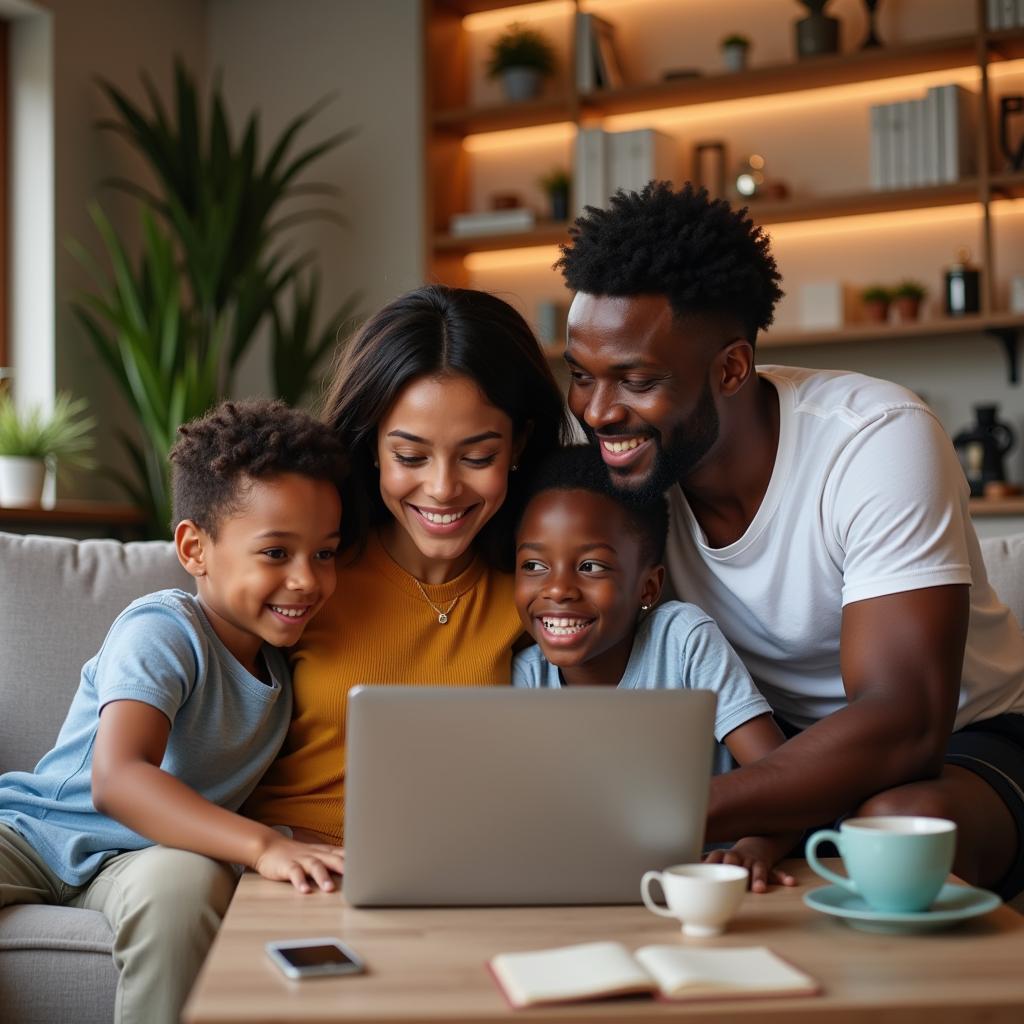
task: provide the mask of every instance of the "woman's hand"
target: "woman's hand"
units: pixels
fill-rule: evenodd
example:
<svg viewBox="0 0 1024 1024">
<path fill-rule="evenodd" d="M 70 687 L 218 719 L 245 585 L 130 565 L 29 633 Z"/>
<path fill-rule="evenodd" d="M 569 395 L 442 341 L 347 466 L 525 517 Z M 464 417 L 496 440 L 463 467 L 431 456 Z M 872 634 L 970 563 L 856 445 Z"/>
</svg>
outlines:
<svg viewBox="0 0 1024 1024">
<path fill-rule="evenodd" d="M 800 839 L 799 833 L 788 833 L 781 835 L 746 837 L 738 841 L 729 849 L 713 850 L 704 858 L 705 862 L 730 864 L 745 867 L 749 870 L 749 890 L 756 893 L 767 893 L 769 885 L 793 886 L 797 884 L 795 877 L 777 866 L 779 861 L 789 854 Z"/>
<path fill-rule="evenodd" d="M 314 891 L 310 880 L 323 892 L 333 892 L 337 887 L 332 874 L 340 875 L 344 873 L 344 848 L 324 844 L 303 842 L 276 835 L 266 846 L 252 866 L 261 876 L 272 880 L 289 881 L 299 892 L 308 893 Z"/>
</svg>

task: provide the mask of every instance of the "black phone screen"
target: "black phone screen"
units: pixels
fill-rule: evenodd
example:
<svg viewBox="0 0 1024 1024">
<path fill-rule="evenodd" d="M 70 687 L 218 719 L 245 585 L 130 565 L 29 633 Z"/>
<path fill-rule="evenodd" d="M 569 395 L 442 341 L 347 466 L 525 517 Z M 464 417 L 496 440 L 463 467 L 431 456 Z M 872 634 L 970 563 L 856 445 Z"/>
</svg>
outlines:
<svg viewBox="0 0 1024 1024">
<path fill-rule="evenodd" d="M 335 965 L 355 964 L 354 960 L 345 954 L 343 950 L 333 944 L 321 944 L 308 946 L 285 948 L 278 948 L 278 952 L 288 963 L 297 968 L 316 967 L 330 964 Z"/>
</svg>

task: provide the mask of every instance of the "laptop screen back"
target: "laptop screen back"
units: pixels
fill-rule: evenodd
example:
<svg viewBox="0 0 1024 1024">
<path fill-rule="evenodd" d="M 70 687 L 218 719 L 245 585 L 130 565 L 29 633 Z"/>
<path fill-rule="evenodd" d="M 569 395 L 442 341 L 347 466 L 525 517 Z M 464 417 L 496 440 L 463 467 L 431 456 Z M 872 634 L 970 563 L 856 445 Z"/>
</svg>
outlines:
<svg viewBox="0 0 1024 1024">
<path fill-rule="evenodd" d="M 714 694 L 704 691 L 651 690 L 376 687 L 356 687 L 349 696 L 345 828 L 346 870 L 342 888 L 349 903 L 358 906 L 568 904 L 636 903 L 642 872 L 700 858 L 713 747 Z"/>
</svg>

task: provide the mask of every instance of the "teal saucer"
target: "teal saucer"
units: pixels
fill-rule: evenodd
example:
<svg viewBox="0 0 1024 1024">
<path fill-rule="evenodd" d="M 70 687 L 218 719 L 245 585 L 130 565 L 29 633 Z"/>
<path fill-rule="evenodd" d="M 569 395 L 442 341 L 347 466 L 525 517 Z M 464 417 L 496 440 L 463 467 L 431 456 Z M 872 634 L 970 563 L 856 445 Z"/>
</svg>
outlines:
<svg viewBox="0 0 1024 1024">
<path fill-rule="evenodd" d="M 831 885 L 808 892 L 803 897 L 805 904 L 817 911 L 843 919 L 853 928 L 874 933 L 897 934 L 920 932 L 940 929 L 961 921 L 990 912 L 1002 903 L 1000 897 L 989 891 L 963 885 L 945 884 L 930 909 L 918 912 L 883 912 L 871 910 L 862 898 L 838 886 Z"/>
</svg>

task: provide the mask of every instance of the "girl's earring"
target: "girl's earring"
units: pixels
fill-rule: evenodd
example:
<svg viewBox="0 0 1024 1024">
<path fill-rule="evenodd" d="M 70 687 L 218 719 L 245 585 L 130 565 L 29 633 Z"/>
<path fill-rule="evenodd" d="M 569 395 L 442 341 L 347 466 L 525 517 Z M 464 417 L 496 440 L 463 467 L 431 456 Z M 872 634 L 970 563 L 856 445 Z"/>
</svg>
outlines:
<svg viewBox="0 0 1024 1024">
<path fill-rule="evenodd" d="M 646 612 L 650 610 L 651 606 L 650 604 L 641 604 L 640 609 L 642 612 Z"/>
<path fill-rule="evenodd" d="M 519 469 L 518 464 L 513 464 L 511 467 L 511 472 L 515 472 Z"/>
</svg>

